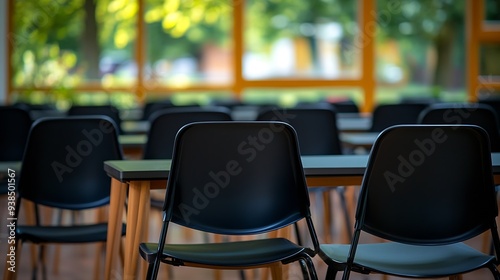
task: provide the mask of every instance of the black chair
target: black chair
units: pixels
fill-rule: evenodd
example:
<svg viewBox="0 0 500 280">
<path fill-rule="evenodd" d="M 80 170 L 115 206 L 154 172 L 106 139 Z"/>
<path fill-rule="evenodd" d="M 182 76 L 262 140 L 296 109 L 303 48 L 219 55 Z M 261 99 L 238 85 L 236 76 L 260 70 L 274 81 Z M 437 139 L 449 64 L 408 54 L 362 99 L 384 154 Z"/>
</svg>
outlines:
<svg viewBox="0 0 500 280">
<path fill-rule="evenodd" d="M 103 170 L 103 161 L 108 160 L 117 160 L 122 159 L 122 152 L 119 145 L 116 125 L 110 118 L 102 116 L 47 118 L 36 121 L 33 125 L 29 135 L 18 181 L 17 190 L 17 200 L 15 217 L 17 218 L 23 201 L 28 200 L 37 205 L 41 205 L 57 209 L 80 210 L 92 209 L 107 205 L 110 200 L 110 179 Z M 42 225 L 36 216 L 36 225 L 28 225 L 20 219 L 16 228 L 16 257 L 21 251 L 21 243 L 28 242 L 37 244 L 60 243 L 72 243 L 105 242 L 107 238 L 107 223 L 97 223 L 81 225 Z M 121 234 L 125 233 L 124 225 Z M 35 265 L 34 274 L 38 270 Z"/>
<path fill-rule="evenodd" d="M 67 115 L 70 116 L 81 116 L 98 115 L 102 115 L 110 117 L 116 124 L 118 129 L 119 134 L 123 134 L 121 126 L 121 119 L 119 110 L 115 106 L 109 105 L 74 105 L 68 110 Z"/>
<path fill-rule="evenodd" d="M 317 279 L 311 258 L 315 255 L 318 244 L 309 209 L 309 199 L 296 136 L 292 127 L 282 122 L 210 122 L 192 123 L 185 126 L 177 134 L 163 210 L 163 224 L 158 243 L 141 243 L 140 248 L 140 255 L 149 263 L 147 279 L 156 279 L 161 262 L 175 266 L 191 266 L 208 268 L 227 269 L 255 268 L 274 264 L 278 262 L 287 263 L 298 261 L 308 268 L 309 278 Z M 312 239 L 313 249 L 301 246 L 283 238 L 263 238 L 245 241 L 193 244 L 166 244 L 170 222 L 205 232 L 226 235 L 253 235 L 273 231 L 305 219 Z"/>
<path fill-rule="evenodd" d="M 500 126 L 497 121 L 497 116 L 494 110 L 489 105 L 477 103 L 440 103 L 438 104 L 434 104 L 425 109 L 421 114 L 419 118 L 419 123 L 424 124 L 469 124 L 481 126 L 482 128 L 486 130 L 490 138 L 491 148 L 492 152 L 500 152 Z"/>
<path fill-rule="evenodd" d="M 420 103 L 416 102 L 414 103 L 408 103 L 386 104 L 381 104 L 375 107 L 372 116 L 372 124 L 369 130 L 371 132 L 380 132 L 385 129 L 389 127 L 394 125 L 405 124 L 417 124 L 419 115 L 429 104 L 427 103 Z"/>
<path fill-rule="evenodd" d="M 496 95 L 498 96 L 491 96 L 484 98 L 479 98 L 477 103 L 484 104 L 491 106 L 492 108 L 495 112 L 497 116 L 497 123 L 499 123 L 500 125 L 500 96 Z"/>
<path fill-rule="evenodd" d="M 495 218 L 498 212 L 493 181 L 491 159 L 488 137 L 485 131 L 480 127 L 471 125 L 408 125 L 391 127 L 381 133 L 373 146 L 364 177 L 357 208 L 355 232 L 351 244 L 321 244 L 319 256 L 327 263 L 328 267 L 326 279 L 333 279 L 338 271 L 344 271 L 343 279 L 348 279 L 351 271 L 367 274 L 376 273 L 414 278 L 434 278 L 458 275 L 482 268 L 489 268 L 496 279 L 500 279 L 500 274 L 497 269 L 500 245 Z M 467 245 L 463 242 L 488 231 L 492 234 L 496 256 L 483 253 Z M 358 244 L 362 232 L 382 238 L 389 242 Z"/>
<path fill-rule="evenodd" d="M 28 111 L 17 107 L 9 106 L 0 106 L 0 119 L 1 123 L 0 134 L 0 161 L 15 161 L 19 162 L 22 161 L 25 146 L 30 128 L 32 124 L 32 120 Z M 6 194 L 8 190 L 7 178 L 2 178 L 0 181 L 0 194 Z"/>
<path fill-rule="evenodd" d="M 174 107 L 175 106 L 168 98 L 167 100 L 151 101 L 145 103 L 143 108 L 142 109 L 142 120 L 149 120 L 152 114 L 160 110 Z"/>
<path fill-rule="evenodd" d="M 269 109 L 261 111 L 257 117 L 257 121 L 282 121 L 290 124 L 296 131 L 298 136 L 301 155 L 339 155 L 343 153 L 338 131 L 336 113 L 329 104 L 323 103 L 321 104 L 305 104 L 289 109 Z M 344 188 L 336 187 L 335 189 L 339 195 L 344 215 L 347 231 L 350 238 L 352 236 L 351 223 L 344 193 Z M 324 190 L 328 190 L 325 185 L 325 188 L 318 188 L 319 191 L 323 191 L 324 211 L 324 216 L 329 217 L 331 212 L 330 201 L 330 194 Z M 332 221 L 325 221 L 325 227 L 329 228 Z M 325 234 L 330 233 L 327 228 Z"/>
<path fill-rule="evenodd" d="M 349 99 L 345 100 L 338 100 L 329 102 L 330 104 L 334 106 L 337 113 L 359 113 L 360 111 L 358 106 L 353 100 Z"/>
<path fill-rule="evenodd" d="M 146 159 L 171 159 L 172 155 L 175 137 L 180 128 L 185 125 L 192 122 L 207 121 L 230 121 L 231 117 L 230 112 L 227 108 L 214 106 L 205 108 L 200 107 L 173 108 L 161 110 L 153 114 L 150 118 L 151 125 L 148 134 L 148 139 L 145 146 L 143 158 Z"/>
</svg>

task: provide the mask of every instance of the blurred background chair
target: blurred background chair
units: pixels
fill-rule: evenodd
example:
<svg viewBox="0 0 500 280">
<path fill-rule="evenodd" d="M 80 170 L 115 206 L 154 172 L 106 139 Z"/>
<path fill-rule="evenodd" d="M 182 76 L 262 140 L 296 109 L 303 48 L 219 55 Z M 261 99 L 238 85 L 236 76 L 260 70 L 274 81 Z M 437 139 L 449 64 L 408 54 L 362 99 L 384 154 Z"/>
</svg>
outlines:
<svg viewBox="0 0 500 280">
<path fill-rule="evenodd" d="M 295 131 L 288 125 L 283 123 L 257 122 L 206 122 L 187 125 L 177 135 L 163 211 L 163 224 L 158 243 L 141 243 L 140 254 L 149 264 L 147 278 L 155 280 L 161 263 L 177 266 L 189 266 L 222 269 L 255 268 L 272 265 L 275 276 L 279 279 L 281 267 L 278 263 L 286 264 L 297 261 L 302 264 L 310 279 L 317 279 L 311 258 L 315 255 L 318 243 L 309 210 L 309 200 Z M 305 219 L 314 248 L 303 247 L 285 238 L 262 238 L 246 241 L 192 244 L 166 244 L 170 223 L 176 224 L 206 232 L 234 236 L 262 234 L 290 225 Z M 249 142 L 252 136 L 259 142 L 259 147 L 265 146 L 265 153 Z M 201 205 L 197 203 L 201 193 L 205 202 Z"/>
<path fill-rule="evenodd" d="M 100 116 L 49 118 L 38 120 L 33 125 L 27 143 L 17 187 L 17 193 L 16 217 L 18 217 L 21 204 L 34 203 L 34 213 L 25 213 L 27 217 L 26 221 L 19 220 L 16 230 L 16 250 L 20 252 L 22 243 L 27 242 L 37 244 L 106 242 L 107 236 L 107 222 L 87 223 L 80 225 L 50 225 L 42 224 L 38 212 L 38 207 L 43 206 L 56 209 L 65 209 L 75 211 L 101 209 L 109 203 L 110 195 L 110 179 L 103 170 L 103 161 L 108 160 L 117 160 L 122 159 L 122 153 L 118 142 L 116 125 L 109 117 Z M 33 275 L 36 275 L 38 269 L 36 264 L 33 268 Z M 15 274 L 5 272 L 4 277 L 11 277 Z M 98 272 L 99 258 L 96 258 L 96 273 Z M 43 246 L 40 246 L 40 260 L 43 255 Z M 46 276 L 45 266 L 42 266 L 42 275 Z M 121 232 L 124 234 L 124 224 Z M 64 132 L 63 138 L 59 135 Z"/>
<path fill-rule="evenodd" d="M 378 273 L 413 278 L 434 278 L 454 276 L 487 267 L 496 279 L 500 279 L 500 274 L 497 269 L 500 244 L 495 218 L 498 214 L 492 175 L 491 156 L 486 132 L 478 126 L 453 126 L 449 125 L 433 126 L 416 125 L 392 127 L 382 132 L 373 147 L 365 173 L 356 213 L 356 226 L 353 240 L 350 245 L 342 244 L 321 244 L 319 256 L 328 264 L 327 279 L 334 279 L 337 271 L 344 271 L 343 279 L 348 279 L 351 271 L 367 274 Z M 463 243 L 487 231 L 493 237 L 495 255 L 481 252 Z M 362 232 L 384 239 L 389 242 L 358 244 Z"/>
<path fill-rule="evenodd" d="M 488 96 L 490 97 L 482 98 L 481 97 L 478 99 L 478 103 L 483 104 L 489 105 L 495 111 L 497 118 L 497 123 L 500 124 L 500 96 Z"/>
<path fill-rule="evenodd" d="M 171 159 L 172 155 L 175 137 L 180 128 L 185 125 L 192 122 L 209 121 L 230 121 L 231 119 L 230 111 L 226 108 L 212 106 L 214 107 L 190 107 L 174 108 L 164 109 L 156 112 L 149 118 L 151 125 L 148 132 L 147 141 L 144 152 L 143 159 Z"/>
<path fill-rule="evenodd" d="M 170 99 L 166 99 L 164 100 L 160 100 L 147 102 L 144 106 L 142 110 L 142 120 L 150 120 L 151 116 L 155 113 L 162 110 L 166 109 L 175 108 L 191 108 L 202 107 L 198 104 L 194 104 L 196 103 L 181 105 L 175 105 Z"/>
<path fill-rule="evenodd" d="M 288 109 L 281 109 L 277 108 L 264 110 L 259 113 L 257 117 L 257 121 L 282 121 L 291 125 L 296 131 L 298 136 L 300 151 L 301 155 L 339 155 L 343 153 L 338 130 L 336 113 L 330 104 L 308 104 Z M 323 198 L 324 235 L 327 240 L 331 239 L 332 215 L 332 209 L 329 189 L 326 185 L 325 188 L 319 188 L 315 189 L 322 192 Z M 352 236 L 352 224 L 345 196 L 345 188 L 341 187 L 334 188 L 339 195 L 344 216 L 346 230 L 349 238 Z"/>
<path fill-rule="evenodd" d="M 440 103 L 438 104 L 434 104 L 425 109 L 419 117 L 419 123 L 424 124 L 470 124 L 477 125 L 485 129 L 489 136 L 491 148 L 492 152 L 500 152 L 500 125 L 497 121 L 497 116 L 494 110 L 489 105 L 478 103 Z"/>
<path fill-rule="evenodd" d="M 429 104 L 425 102 L 423 103 L 415 102 L 410 103 L 384 104 L 377 105 L 373 111 L 372 118 L 372 124 L 369 130 L 371 132 L 380 132 L 385 129 L 391 126 L 401 124 L 415 124 L 418 122 L 418 118 L 421 111 L 425 109 Z"/>
<path fill-rule="evenodd" d="M 0 133 L 0 161 L 9 161 L 18 162 L 22 161 L 24 151 L 30 129 L 32 124 L 32 120 L 28 111 L 17 107 L 9 106 L 0 106 L 0 120 L 1 124 Z M 7 194 L 8 188 L 6 178 L 0 178 L 0 194 Z"/>
<path fill-rule="evenodd" d="M 350 99 L 345 99 L 339 100 L 334 99 L 327 101 L 327 102 L 335 107 L 335 111 L 338 113 L 359 113 L 360 111 L 358 106 L 354 100 Z"/>
<path fill-rule="evenodd" d="M 67 112 L 67 116 L 78 116 L 99 115 L 108 116 L 116 123 L 119 134 L 123 134 L 122 130 L 121 125 L 122 120 L 121 119 L 119 110 L 115 106 L 109 105 L 73 105 Z"/>
</svg>

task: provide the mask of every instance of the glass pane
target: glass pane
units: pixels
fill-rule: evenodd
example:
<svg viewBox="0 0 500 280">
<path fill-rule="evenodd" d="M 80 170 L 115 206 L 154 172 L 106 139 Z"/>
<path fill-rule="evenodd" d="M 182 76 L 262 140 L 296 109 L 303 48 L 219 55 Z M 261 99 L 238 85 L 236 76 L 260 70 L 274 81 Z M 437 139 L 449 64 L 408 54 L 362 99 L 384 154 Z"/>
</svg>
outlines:
<svg viewBox="0 0 500 280">
<path fill-rule="evenodd" d="M 311 103 L 323 101 L 334 102 L 352 100 L 359 106 L 364 103 L 364 98 L 362 90 L 355 88 L 333 88 L 311 89 L 306 90 L 290 88 L 291 89 L 275 89 L 271 90 L 267 89 L 248 89 L 243 93 L 242 98 L 245 103 L 259 105 L 268 105 L 272 104 L 284 107 L 292 107 L 300 103 Z"/>
<path fill-rule="evenodd" d="M 359 77 L 361 64 L 358 56 L 354 55 L 352 51 L 355 39 L 358 32 L 358 25 L 356 19 L 357 1 L 325 0 L 318 0 L 298 1 L 294 0 L 274 1 L 247 0 L 245 8 L 243 73 L 246 79 L 263 79 L 289 77 L 308 78 L 326 78 L 330 79 L 353 78 Z"/>
<path fill-rule="evenodd" d="M 496 79 L 500 78 L 500 63 L 498 63 L 500 60 L 500 44 L 485 44 L 481 45 L 480 52 L 480 76 L 490 76 L 491 79 L 494 79 L 496 76 Z"/>
<path fill-rule="evenodd" d="M 100 105 L 111 104 L 120 109 L 131 109 L 135 107 L 137 103 L 137 99 L 134 92 L 117 92 L 113 91 L 107 92 L 90 92 L 58 89 L 57 89 L 56 90 L 46 91 L 16 91 L 12 93 L 12 99 L 13 103 L 21 103 L 30 104 L 33 106 L 44 106 L 62 111 L 65 111 L 70 108 L 73 104 L 82 105 Z"/>
<path fill-rule="evenodd" d="M 148 0 L 145 15 L 147 40 L 145 77 L 148 81 L 146 85 L 168 85 L 178 87 L 199 84 L 226 84 L 232 81 L 232 64 L 231 60 L 232 54 L 231 38 L 232 26 L 232 1 L 209 0 L 205 1 L 156 0 Z"/>
<path fill-rule="evenodd" d="M 136 0 L 122 0 L 118 1 L 104 0 L 27 0 L 23 1 L 14 1 L 13 29 L 15 35 L 10 38 L 13 49 L 11 60 L 13 68 L 13 87 L 43 87 L 70 88 L 78 85 L 92 83 L 102 84 L 106 86 L 129 85 L 134 83 L 132 56 L 132 49 L 135 38 L 135 20 L 137 9 Z"/>
<path fill-rule="evenodd" d="M 500 61 L 500 44 L 483 44 L 480 48 L 480 70 L 479 83 L 482 84 L 479 94 L 481 96 L 484 98 L 490 95 L 497 95 L 499 90 L 496 90 L 492 87 L 488 85 L 493 83 L 500 84 L 500 64 L 497 62 Z"/>
<path fill-rule="evenodd" d="M 498 0 L 483 0 L 484 2 L 485 12 L 484 16 L 486 21 L 492 21 L 498 23 L 496 24 L 500 24 L 500 1 Z"/>
<path fill-rule="evenodd" d="M 378 83 L 376 102 L 396 102 L 403 98 L 434 98 L 450 100 L 465 100 L 465 69 L 466 57 L 464 40 L 465 34 L 465 0 L 443 1 L 421 1 L 413 0 L 397 1 L 398 5 L 394 5 L 394 1 L 380 0 L 377 3 L 378 32 L 376 38 L 376 75 Z"/>
</svg>

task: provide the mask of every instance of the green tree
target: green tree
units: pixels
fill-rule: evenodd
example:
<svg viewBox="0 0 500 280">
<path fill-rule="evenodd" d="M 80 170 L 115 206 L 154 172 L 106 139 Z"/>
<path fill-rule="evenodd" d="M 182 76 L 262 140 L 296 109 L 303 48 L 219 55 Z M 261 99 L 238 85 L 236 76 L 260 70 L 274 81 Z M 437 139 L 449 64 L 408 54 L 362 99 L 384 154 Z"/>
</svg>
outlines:
<svg viewBox="0 0 500 280">
<path fill-rule="evenodd" d="M 417 41 L 417 45 L 425 45 L 429 44 L 435 50 L 436 56 L 435 67 L 433 71 L 432 85 L 438 94 L 441 88 L 448 87 L 450 83 L 450 79 L 454 78 L 453 63 L 454 49 L 457 48 L 461 49 L 463 54 L 463 46 L 456 43 L 460 42 L 460 34 L 463 34 L 465 7 L 465 1 L 461 0 L 444 1 L 424 0 L 420 1 L 412 0 L 377 0 L 377 7 L 379 26 L 379 35 L 383 38 L 392 38 L 401 41 L 408 40 Z M 415 52 L 414 45 L 409 45 L 411 46 Z"/>
</svg>

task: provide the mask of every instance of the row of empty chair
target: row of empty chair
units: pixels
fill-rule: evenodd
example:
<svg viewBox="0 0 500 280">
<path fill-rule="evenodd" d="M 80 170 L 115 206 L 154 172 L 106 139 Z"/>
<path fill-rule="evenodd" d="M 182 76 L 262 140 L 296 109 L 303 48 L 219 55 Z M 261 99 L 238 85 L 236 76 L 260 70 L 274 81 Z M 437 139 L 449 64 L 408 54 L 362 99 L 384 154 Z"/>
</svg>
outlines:
<svg viewBox="0 0 500 280">
<path fill-rule="evenodd" d="M 354 236 L 350 244 L 319 244 L 312 221 L 308 191 L 300 159 L 300 146 L 296 132 L 291 126 L 281 122 L 267 121 L 246 122 L 220 121 L 189 124 L 179 131 L 175 141 L 171 171 L 163 208 L 163 224 L 158 242 L 141 244 L 137 249 L 149 264 L 147 279 L 155 279 L 161 263 L 177 266 L 236 269 L 268 266 L 278 262 L 285 264 L 296 261 L 302 266 L 305 279 L 318 279 L 312 259 L 318 254 L 328 265 L 327 279 L 334 279 L 336 271 L 344 271 L 343 279 L 348 279 L 350 272 L 379 273 L 409 277 L 440 277 L 456 275 L 487 267 L 496 279 L 500 279 L 498 256 L 478 251 L 462 242 L 485 232 L 491 232 L 495 253 L 500 251 L 500 245 L 495 219 L 497 212 L 488 135 L 483 129 L 471 125 L 397 126 L 384 130 L 376 141 L 369 160 L 358 203 Z M 43 205 L 68 209 L 83 209 L 101 206 L 109 203 L 109 180 L 101 169 L 104 160 L 121 158 L 115 124 L 107 117 L 70 117 L 38 120 L 33 126 L 27 144 L 17 187 L 19 203 L 24 199 Z M 286 238 L 265 238 L 225 243 L 174 244 L 166 243 L 170 223 L 212 233 L 234 235 L 248 235 L 264 233 L 290 225 L 304 219 L 310 241 L 301 243 Z M 21 249 L 21 243 L 84 242 L 101 241 L 107 225 L 96 224 L 77 227 L 52 226 L 48 227 L 19 225 L 16 229 L 17 250 Z M 415 139 L 433 144 L 433 152 L 420 162 L 411 175 L 398 173 L 402 155 L 410 158 L 416 149 Z M 265 151 L 252 158 L 242 154 L 238 148 L 249 136 L 258 136 L 263 131 L 271 131 L 273 141 L 265 141 Z M 227 185 L 216 188 L 210 184 L 208 205 L 204 206 L 193 204 L 199 194 L 192 190 L 208 186 L 214 170 L 227 172 Z M 357 244 L 362 231 L 390 241 L 376 244 Z M 81 155 L 84 139 L 92 145 L 89 134 L 100 140 L 88 154 Z M 80 164 L 68 163 L 68 147 L 73 148 L 82 158 Z M 75 170 L 54 169 L 55 161 Z M 69 137 L 51 137 L 64 130 Z M 386 179 L 388 170 L 394 173 L 391 180 Z M 4 279 L 9 279 L 11 275 L 7 270 Z"/>
<path fill-rule="evenodd" d="M 325 134 L 331 130 L 335 132 L 335 129 L 329 129 L 329 127 L 334 127 L 335 123 L 335 114 L 332 114 L 332 110 L 328 108 L 316 108 L 313 106 L 305 106 L 302 108 L 291 109 L 285 110 L 271 109 L 265 112 L 260 113 L 258 119 L 261 121 L 269 121 L 281 120 L 292 124 L 297 134 L 299 150 L 299 154 L 316 154 L 340 153 L 342 152 L 337 145 L 340 145 L 336 136 L 328 136 Z M 195 114 L 202 112 L 208 112 L 213 109 L 208 110 L 197 108 L 192 108 L 187 110 L 173 109 L 175 110 L 167 110 L 156 115 L 153 119 L 166 118 L 165 124 L 172 126 L 171 130 L 173 133 L 170 140 L 160 140 L 158 147 L 159 151 L 173 150 L 174 146 L 173 142 L 176 134 L 183 125 L 191 122 L 200 121 L 226 121 L 230 120 L 227 110 L 218 108 L 214 110 L 217 114 L 204 118 Z M 484 107 L 489 112 L 493 110 L 485 106 L 481 106 L 474 104 L 469 107 L 462 105 L 452 105 L 455 107 L 443 107 L 444 111 L 437 111 L 436 116 L 441 118 L 448 117 L 448 121 L 444 123 L 458 124 L 473 123 L 474 117 L 476 112 L 481 112 Z M 49 145 L 50 139 L 52 139 L 46 135 L 57 135 L 57 131 L 65 131 L 65 133 L 79 135 L 83 130 L 88 131 L 94 131 L 91 126 L 83 127 L 85 126 L 76 126 L 72 129 L 66 129 L 62 127 L 57 127 L 57 123 L 55 123 L 50 125 L 42 121 L 39 123 L 43 123 L 49 127 L 54 126 L 56 127 L 49 131 L 33 133 L 33 137 L 39 133 L 39 137 L 45 136 L 46 140 L 45 141 L 37 140 L 36 142 L 41 141 L 40 143 L 45 143 L 42 145 Z M 305 117 L 300 117 L 302 112 L 309 112 L 311 116 L 318 114 L 328 114 L 333 115 L 329 122 L 321 124 L 317 121 L 312 119 L 305 121 Z M 67 172 L 68 166 L 60 166 L 59 173 L 53 171 L 53 164 L 47 164 L 47 167 L 52 169 L 44 173 L 50 172 L 55 174 L 58 180 L 62 178 L 65 179 L 72 172 Z M 183 111 L 187 112 L 187 115 L 191 117 L 191 119 L 187 119 L 183 122 L 175 122 L 168 118 L 173 116 L 170 114 L 180 113 Z M 28 228 L 21 228 L 19 235 L 27 240 L 30 240 L 25 236 L 31 236 L 30 234 L 26 234 Z M 42 147 L 38 147 L 30 151 L 36 155 L 38 152 L 39 157 L 43 158 L 48 156 L 44 156 L 38 151 Z M 102 169 L 102 164 L 92 164 L 97 168 L 101 168 L 91 171 L 103 174 Z M 60 146 L 63 147 L 70 146 L 75 148 L 81 145 L 81 138 L 79 142 L 74 142 L 70 145 L 66 143 L 66 146 Z M 61 152 L 60 156 L 62 164 L 67 158 L 67 150 L 64 150 L 66 154 Z M 477 119 L 484 122 L 491 119 L 496 115 L 488 115 L 483 119 Z M 165 137 L 167 134 L 165 128 L 159 130 L 158 134 Z M 312 137 L 308 140 L 302 137 L 310 136 L 318 132 L 322 132 L 322 134 Z M 116 127 L 112 120 L 106 119 L 105 121 L 109 123 L 112 127 Z M 494 142 L 491 138 L 491 133 L 490 135 L 491 150 L 493 151 L 493 144 L 499 142 Z M 90 117 L 84 118 L 75 117 L 73 118 L 67 118 L 67 120 L 75 119 L 75 120 L 79 119 L 83 120 Z M 109 133 L 113 135 L 118 134 L 118 128 Z M 432 119 L 425 123 L 443 123 L 438 121 L 432 121 Z M 29 168 L 25 168 L 25 164 L 24 161 L 22 170 L 29 170 Z M 36 199 L 37 195 L 31 194 L 31 198 Z M 202 137 L 198 141 L 209 141 Z M 45 197 L 42 196 L 42 202 L 39 204 L 44 204 Z M 167 153 L 164 158 L 171 158 L 171 152 L 169 157 Z M 151 156 L 153 159 L 155 152 L 151 151 Z M 482 125 L 479 123 L 474 123 L 483 126 L 487 130 L 486 125 Z M 106 158 L 100 158 L 99 161 L 102 162 Z M 26 182 L 31 182 L 27 179 L 22 179 Z M 153 125 L 150 133 L 154 132 Z M 298 127 L 305 127 L 303 131 Z M 218 136 L 224 138 L 223 133 Z M 321 144 L 321 140 L 325 140 L 323 145 Z M 54 180 L 51 184 L 58 184 Z M 51 152 L 48 148 L 46 152 L 50 153 Z M 26 192 L 28 192 L 29 188 L 25 188 Z M 47 232 L 44 234 L 50 234 L 50 230 Z M 156 137 L 150 136 L 151 140 Z M 38 129 L 42 129 L 41 124 Z M 57 162 L 52 158 L 52 162 Z M 49 242 L 50 238 L 45 240 Z M 34 143 L 30 144 L 35 147 Z M 106 178 L 108 181 L 109 186 L 109 178 Z M 302 126 L 299 122 L 303 122 Z M 307 147 L 311 147 L 309 151 Z M 116 148 L 111 148 L 109 149 L 113 150 Z M 43 238 L 36 240 L 44 240 Z M 309 268 L 309 272 L 311 268 L 308 264 Z M 498 127 L 495 128 L 498 132 Z M 147 158 L 146 153 L 144 158 Z M 58 121 L 62 122 L 62 120 L 57 120 Z M 92 150 L 95 151 L 97 154 L 97 150 Z M 40 241 L 34 241 L 37 242 L 44 242 Z M 167 142 L 171 140 L 171 143 Z M 66 158 L 63 159 L 64 155 Z M 151 256 L 148 257 L 150 260 Z M 55 122 L 56 120 L 51 120 Z M 101 131 L 101 133 L 106 134 Z M 72 236 L 67 234 L 66 234 L 68 236 Z M 119 159 L 120 157 L 115 158 Z"/>
</svg>

